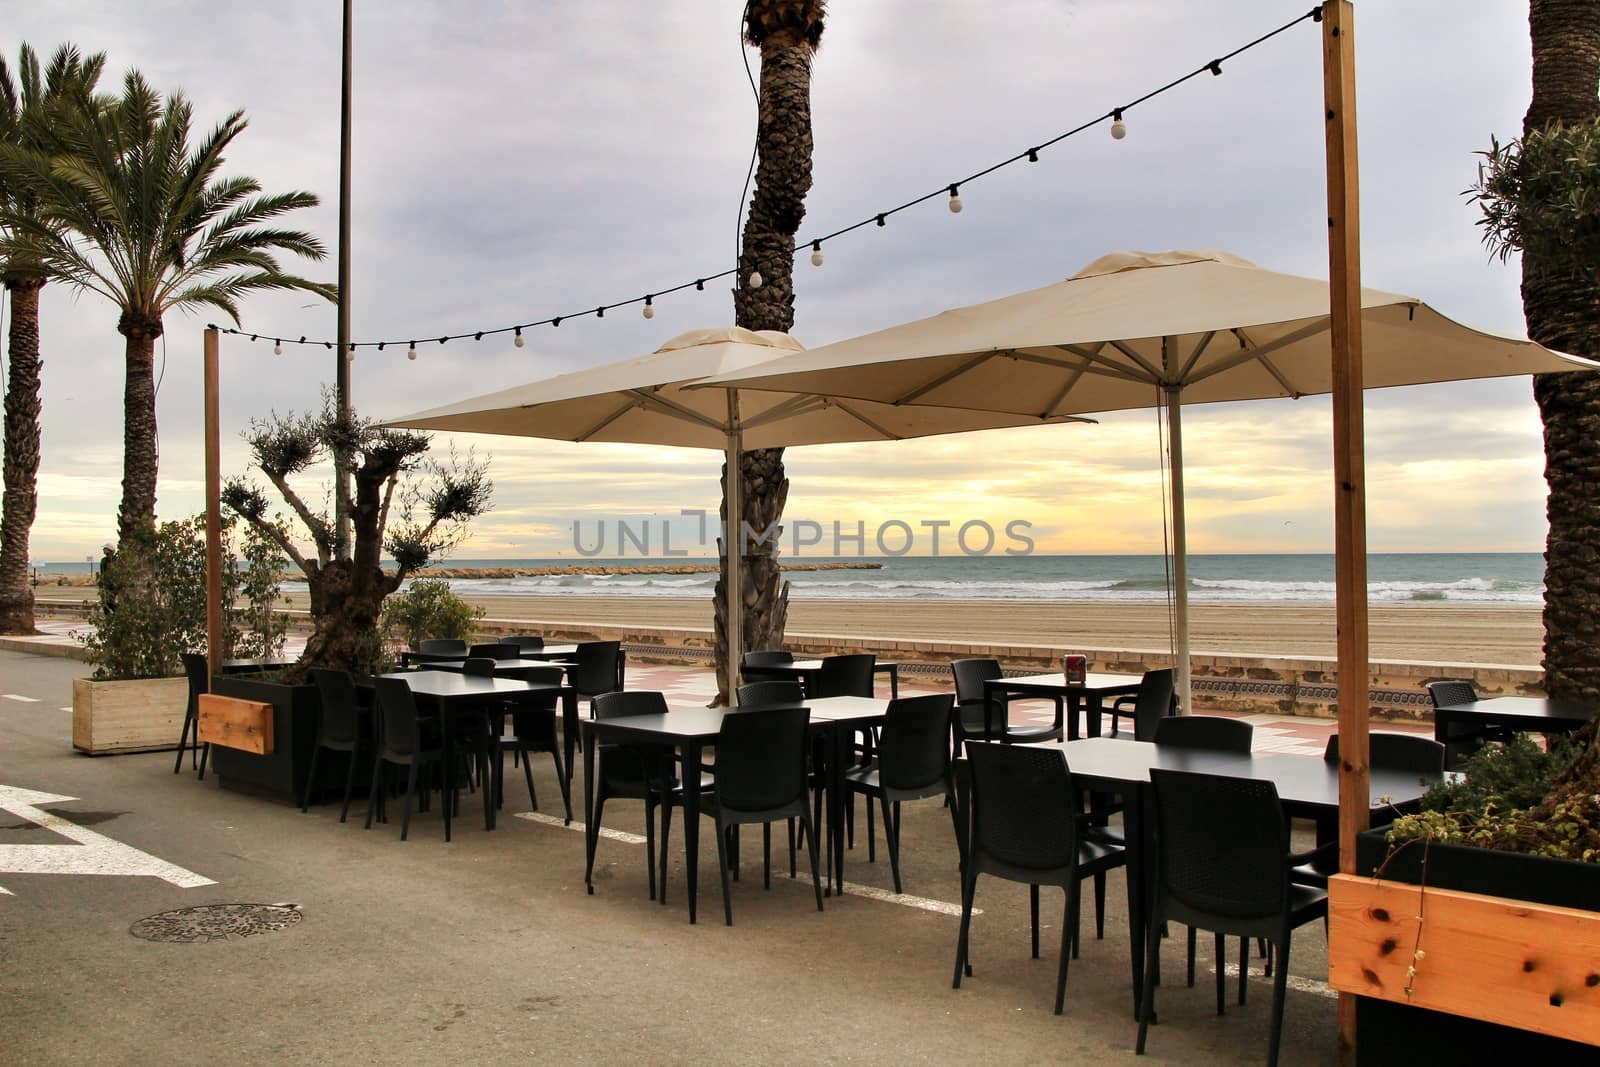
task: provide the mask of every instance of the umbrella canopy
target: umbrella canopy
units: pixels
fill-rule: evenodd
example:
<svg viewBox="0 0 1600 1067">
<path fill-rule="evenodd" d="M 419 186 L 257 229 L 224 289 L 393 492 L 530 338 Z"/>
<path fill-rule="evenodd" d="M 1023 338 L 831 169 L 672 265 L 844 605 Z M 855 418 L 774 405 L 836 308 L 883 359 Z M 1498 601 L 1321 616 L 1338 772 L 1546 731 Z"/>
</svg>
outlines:
<svg viewBox="0 0 1600 1067">
<path fill-rule="evenodd" d="M 732 327 L 692 331 L 674 338 L 649 355 L 570 373 L 389 420 L 384 425 L 421 429 L 498 434 L 580 442 L 591 441 L 711 448 L 726 452 L 725 493 L 728 516 L 741 516 L 737 456 L 742 450 L 810 444 L 898 440 L 975 430 L 1093 420 L 1064 415 L 1044 417 L 1023 413 L 924 406 L 900 406 L 790 392 L 773 392 L 728 386 L 694 391 L 686 387 L 708 376 L 750 370 L 779 357 L 804 353 L 803 345 L 785 333 Z M 739 567 L 728 568 L 728 684 L 736 682 L 742 633 Z"/>
<path fill-rule="evenodd" d="M 1328 282 L 1270 271 L 1223 251 L 1202 251 L 1118 252 L 1102 257 L 1066 281 L 853 338 L 703 382 L 855 399 L 887 405 L 932 405 L 1047 417 L 1168 405 L 1172 464 L 1177 656 L 1183 708 L 1189 710 L 1187 592 L 1182 500 L 1181 404 L 1301 396 L 1331 391 Z M 1456 323 L 1414 297 L 1362 289 L 1363 379 L 1367 388 L 1595 368 L 1595 364 L 1554 353 L 1531 342 L 1494 336 Z"/>
</svg>

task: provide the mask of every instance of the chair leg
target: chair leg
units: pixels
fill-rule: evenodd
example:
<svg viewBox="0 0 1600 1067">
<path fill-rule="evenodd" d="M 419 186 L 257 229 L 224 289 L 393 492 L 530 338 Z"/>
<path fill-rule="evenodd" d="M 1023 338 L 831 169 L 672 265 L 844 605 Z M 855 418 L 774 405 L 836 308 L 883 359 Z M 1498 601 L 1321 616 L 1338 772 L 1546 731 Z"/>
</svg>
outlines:
<svg viewBox="0 0 1600 1067">
<path fill-rule="evenodd" d="M 1066 888 L 1062 927 L 1062 936 L 1056 993 L 1054 1007 L 1054 1014 L 1061 1015 L 1064 1009 L 1064 1000 L 1069 968 L 1069 959 L 1074 951 L 1075 938 L 1074 933 L 1077 924 L 1079 903 L 1080 881 L 1073 877 Z"/>
<path fill-rule="evenodd" d="M 819 843 L 814 824 L 808 823 L 802 814 L 802 823 L 807 841 L 815 897 L 818 911 L 823 911 L 823 890 L 819 862 Z"/>
<path fill-rule="evenodd" d="M 1226 957 L 1226 938 L 1221 932 L 1214 932 L 1214 952 L 1216 980 L 1217 1016 L 1225 1015 Z"/>
<path fill-rule="evenodd" d="M 556 772 L 557 782 L 562 797 L 565 813 L 565 824 L 570 825 L 572 818 L 569 781 L 565 771 L 559 745 L 552 737 L 550 749 Z"/>
<path fill-rule="evenodd" d="M 1093 880 L 1096 929 L 1096 940 L 1104 940 L 1105 908 L 1106 876 L 1104 872 L 1095 875 Z"/>
<path fill-rule="evenodd" d="M 452 829 L 452 804 L 442 799 L 441 804 L 445 833 L 445 840 L 447 844 L 451 841 Z M 459 790 L 456 790 L 455 799 L 459 801 Z"/>
<path fill-rule="evenodd" d="M 367 812 L 364 829 L 371 830 L 374 815 L 381 796 L 381 788 L 386 778 L 384 764 L 380 755 L 375 760 L 369 790 Z"/>
<path fill-rule="evenodd" d="M 346 822 L 352 794 L 355 772 L 358 762 L 359 747 L 353 747 L 349 753 L 346 780 L 340 816 L 340 824 Z"/>
<path fill-rule="evenodd" d="M 1276 1067 L 1281 1042 L 1282 1020 L 1288 972 L 1288 960 L 1290 948 L 1290 932 L 1286 922 L 1281 933 L 1281 940 L 1275 945 L 1276 969 L 1273 976 L 1274 980 L 1272 1015 L 1269 1044 L 1269 1054 L 1268 1067 Z"/>
<path fill-rule="evenodd" d="M 796 861 L 796 826 L 794 817 L 790 817 L 787 821 L 788 841 L 790 868 L 790 878 L 794 879 L 797 874 Z"/>
<path fill-rule="evenodd" d="M 514 756 L 520 755 L 521 763 L 529 793 L 531 807 L 533 811 L 538 811 L 538 802 L 533 778 L 531 770 L 531 754 L 524 744 L 519 743 L 513 750 Z"/>
<path fill-rule="evenodd" d="M 205 772 L 211 744 L 208 742 L 201 745 L 200 759 L 198 771 L 198 780 L 204 781 Z M 196 737 L 198 728 L 196 726 Z"/>
<path fill-rule="evenodd" d="M 1197 932 L 1195 927 L 1191 926 L 1187 930 L 1186 983 L 1187 987 L 1193 988 L 1195 982 L 1195 967 Z"/>
<path fill-rule="evenodd" d="M 661 817 L 662 821 L 659 850 L 659 875 L 655 883 L 658 902 L 664 906 L 666 902 L 666 895 L 669 842 L 673 804 L 666 802 L 661 805 Z"/>
<path fill-rule="evenodd" d="M 866 798 L 866 807 L 868 858 L 869 863 L 875 863 L 875 840 L 874 813 L 871 795 Z"/>
<path fill-rule="evenodd" d="M 886 794 L 880 794 L 887 849 L 890 857 L 895 892 L 898 894 L 903 892 L 898 853 L 899 834 L 898 801 L 894 806 L 896 810 L 892 819 L 890 806 Z"/>
<path fill-rule="evenodd" d="M 1150 927 L 1151 935 L 1146 938 L 1146 957 L 1138 1018 L 1139 1023 L 1136 1044 L 1136 1054 L 1142 1055 L 1145 1051 L 1148 1026 L 1154 1014 L 1154 993 L 1157 963 L 1159 959 L 1160 938 L 1153 933 L 1160 928 L 1162 920 L 1161 910 L 1159 906 Z"/>
<path fill-rule="evenodd" d="M 1031 949 L 1031 958 L 1039 959 L 1039 909 L 1040 905 L 1039 896 L 1039 885 L 1030 883 L 1029 890 L 1030 905 Z"/>
<path fill-rule="evenodd" d="M 729 877 L 727 834 L 721 823 L 720 816 L 717 820 L 716 833 L 718 849 L 718 863 L 721 880 L 722 893 L 725 915 L 725 924 L 731 927 L 732 923 L 730 886 Z"/>
<path fill-rule="evenodd" d="M 763 823 L 762 827 L 763 847 L 763 888 L 770 891 L 771 849 L 771 823 Z"/>
<path fill-rule="evenodd" d="M 645 801 L 646 835 L 647 887 L 649 899 L 657 900 L 658 888 L 656 875 L 654 830 L 657 801 L 647 785 Z M 665 846 L 663 842 L 662 864 L 664 869 L 665 857 Z M 664 883 L 665 874 L 663 869 L 662 878 Z M 665 805 L 670 811 L 670 803 Z"/>
<path fill-rule="evenodd" d="M 1071 955 L 1074 960 L 1080 958 L 1081 944 L 1080 928 L 1081 924 L 1081 880 L 1073 879 L 1072 890 L 1068 895 L 1068 912 L 1066 918 L 1067 927 L 1063 939 L 1063 945 L 1067 946 L 1070 942 Z"/>
<path fill-rule="evenodd" d="M 1249 937 L 1240 937 L 1240 956 L 1238 1002 L 1242 1007 L 1246 1002 L 1246 996 L 1249 960 Z"/>
<path fill-rule="evenodd" d="M 418 780 L 418 763 L 415 760 L 409 765 L 402 824 L 401 841 L 407 840 L 413 798 L 415 794 Z"/>
<path fill-rule="evenodd" d="M 318 764 L 322 746 L 317 744 L 313 749 L 308 771 L 308 775 L 301 799 L 301 810 L 305 814 L 308 810 L 310 796 L 315 784 Z"/>
<path fill-rule="evenodd" d="M 174 774 L 178 773 L 181 768 L 181 763 L 192 725 L 194 726 L 197 735 L 197 726 L 196 717 L 192 709 L 186 709 L 185 716 L 180 735 L 180 742 L 174 767 Z"/>
<path fill-rule="evenodd" d="M 964 969 L 970 975 L 970 968 L 967 963 L 971 917 L 975 892 L 976 870 L 970 866 L 963 876 L 962 914 L 959 928 L 957 950 L 952 985 L 952 989 L 959 989 Z"/>
</svg>

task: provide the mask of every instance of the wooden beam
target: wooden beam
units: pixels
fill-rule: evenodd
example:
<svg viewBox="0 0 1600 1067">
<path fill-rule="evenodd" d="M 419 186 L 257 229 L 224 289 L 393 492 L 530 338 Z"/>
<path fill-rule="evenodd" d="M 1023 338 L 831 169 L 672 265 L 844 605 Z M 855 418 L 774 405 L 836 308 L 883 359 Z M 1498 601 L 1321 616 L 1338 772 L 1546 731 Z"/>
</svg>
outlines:
<svg viewBox="0 0 1600 1067">
<path fill-rule="evenodd" d="M 1600 1046 L 1600 979 L 1595 976 L 1600 953 L 1600 916 L 1593 912 L 1347 875 L 1330 878 L 1329 983 L 1344 995 L 1357 995 L 1446 1012 Z"/>
<path fill-rule="evenodd" d="M 1333 386 L 1332 411 L 1334 453 L 1338 730 L 1341 757 L 1339 838 L 1342 871 L 1354 873 L 1357 835 L 1369 826 L 1369 688 L 1365 506 L 1359 202 L 1353 10 L 1350 0 L 1327 0 L 1322 6 L 1322 22 L 1330 282 L 1330 330 Z M 1356 1018 L 1354 998 L 1345 993 L 1339 1003 L 1339 1051 L 1342 1064 L 1355 1063 Z"/>
<path fill-rule="evenodd" d="M 272 704 L 209 694 L 199 696 L 198 736 L 203 742 L 262 755 L 271 755 L 274 749 L 274 713 Z"/>
<path fill-rule="evenodd" d="M 204 369 L 205 475 L 206 510 L 206 603 L 207 657 L 210 676 L 221 670 L 224 640 L 222 592 L 222 537 L 220 491 L 219 366 L 219 332 L 209 327 L 204 334 L 203 357 Z"/>
</svg>

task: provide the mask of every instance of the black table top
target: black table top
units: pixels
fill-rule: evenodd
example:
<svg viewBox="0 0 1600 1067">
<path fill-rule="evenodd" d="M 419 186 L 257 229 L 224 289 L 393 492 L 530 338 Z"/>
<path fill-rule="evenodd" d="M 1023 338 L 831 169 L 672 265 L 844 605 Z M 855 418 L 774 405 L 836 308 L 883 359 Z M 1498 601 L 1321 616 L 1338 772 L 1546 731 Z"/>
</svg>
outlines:
<svg viewBox="0 0 1600 1067">
<path fill-rule="evenodd" d="M 1087 738 L 1050 746 L 1064 751 L 1073 777 L 1098 783 L 1123 785 L 1148 783 L 1152 767 L 1272 781 L 1283 803 L 1302 809 L 1337 809 L 1339 801 L 1339 764 L 1313 757 L 1278 754 L 1241 754 L 1167 746 L 1117 738 Z M 1370 773 L 1369 790 L 1373 807 L 1405 804 L 1419 799 L 1431 785 L 1442 781 L 1442 776 L 1374 768 Z"/>
<path fill-rule="evenodd" d="M 678 709 L 665 713 L 626 716 L 602 720 L 588 720 L 592 727 L 605 731 L 625 734 L 636 740 L 669 743 L 698 740 L 704 742 L 714 740 L 720 732 L 725 716 L 755 709 L 734 707 Z M 811 725 L 816 726 L 883 717 L 889 701 L 872 698 L 847 696 L 807 700 L 804 705 L 810 712 Z"/>
<path fill-rule="evenodd" d="M 542 659 L 530 657 L 493 660 L 496 673 L 510 675 L 514 672 L 522 670 L 546 668 L 565 669 L 575 665 L 557 660 Z M 434 670 L 460 672 L 464 670 L 465 660 L 455 660 L 430 665 Z"/>
<path fill-rule="evenodd" d="M 404 680 L 416 695 L 446 700 L 462 698 L 499 696 L 513 697 L 534 692 L 556 691 L 566 687 L 550 683 L 530 682 L 507 678 L 472 676 L 450 671 L 435 670 L 399 671 L 381 677 Z"/>
<path fill-rule="evenodd" d="M 1556 724 L 1581 725 L 1596 717 L 1597 710 L 1594 705 L 1545 697 L 1494 697 L 1463 704 L 1443 706 L 1436 710 L 1456 718 L 1477 717 L 1492 718 L 1498 722 L 1520 721 L 1535 726 Z"/>
<path fill-rule="evenodd" d="M 553 659 L 568 658 L 576 655 L 578 645 L 570 644 L 547 644 L 541 649 L 522 649 L 523 658 L 542 659 Z"/>
<path fill-rule="evenodd" d="M 794 659 L 791 663 L 765 664 L 757 665 L 751 669 L 763 671 L 778 671 L 787 670 L 797 672 L 812 672 L 822 670 L 823 659 L 815 658 Z M 874 663 L 874 672 L 884 672 L 897 669 L 901 665 L 896 661 L 885 661 L 879 660 Z"/>
<path fill-rule="evenodd" d="M 1142 675 L 1110 673 L 1088 673 L 1083 683 L 1067 683 L 1063 672 L 990 679 L 985 681 L 986 688 L 1002 688 L 1012 691 L 1040 692 L 1052 695 L 1092 691 L 1107 692 L 1125 690 L 1137 690 L 1142 682 Z"/>
<path fill-rule="evenodd" d="M 222 673 L 240 673 L 261 672 L 289 667 L 295 664 L 298 660 L 287 658 L 238 658 L 221 660 L 220 669 Z"/>
</svg>

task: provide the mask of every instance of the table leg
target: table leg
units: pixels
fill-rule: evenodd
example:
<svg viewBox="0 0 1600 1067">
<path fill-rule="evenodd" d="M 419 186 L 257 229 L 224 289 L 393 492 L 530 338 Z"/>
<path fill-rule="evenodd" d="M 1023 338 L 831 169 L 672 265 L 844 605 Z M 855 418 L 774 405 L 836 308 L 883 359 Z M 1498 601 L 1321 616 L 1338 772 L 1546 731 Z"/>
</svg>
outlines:
<svg viewBox="0 0 1600 1067">
<path fill-rule="evenodd" d="M 1101 693 L 1097 691 L 1090 691 L 1085 694 L 1087 698 L 1085 722 L 1087 737 L 1102 737 L 1102 721 L 1103 701 Z"/>
<path fill-rule="evenodd" d="M 690 924 L 696 923 L 698 864 L 698 848 L 700 805 L 700 791 L 699 786 L 702 745 L 699 741 L 687 741 L 684 746 L 682 765 L 684 786 L 684 840 L 687 882 L 687 896 Z"/>
<path fill-rule="evenodd" d="M 1153 856 L 1149 853 L 1154 844 L 1146 829 L 1149 824 L 1151 791 L 1147 785 L 1124 787 L 1124 834 L 1128 851 L 1128 861 L 1126 874 L 1133 1003 L 1134 1016 L 1138 1017 L 1144 970 L 1146 937 L 1159 936 L 1159 932 L 1147 930 L 1147 918 L 1153 890 Z"/>
<path fill-rule="evenodd" d="M 569 686 L 562 690 L 563 720 L 563 741 L 565 752 L 565 770 L 569 792 L 575 767 L 575 754 L 579 731 L 578 701 L 575 689 Z M 590 761 L 586 760 L 586 768 L 590 767 Z M 584 748 L 587 753 L 588 745 L 587 740 Z"/>
<path fill-rule="evenodd" d="M 899 663 L 889 665 L 888 671 L 891 688 L 891 699 L 898 699 L 898 671 Z"/>
<path fill-rule="evenodd" d="M 594 818 L 594 804 L 596 760 L 595 744 L 592 730 L 587 729 L 584 747 L 584 800 L 586 855 L 585 882 L 588 894 L 594 894 L 592 875 L 598 836 L 598 830 Z"/>
<path fill-rule="evenodd" d="M 444 765 L 442 778 L 443 784 L 442 804 L 452 806 L 446 809 L 453 814 L 453 803 L 455 795 L 454 776 L 454 722 L 449 710 L 447 702 L 441 699 L 436 702 L 438 708 L 442 735 L 443 761 Z M 445 836 L 447 844 L 451 839 L 451 832 L 447 818 Z"/>
<path fill-rule="evenodd" d="M 853 737 L 854 730 L 841 723 L 835 723 L 830 727 L 833 741 L 827 776 L 827 786 L 829 809 L 829 825 L 828 830 L 830 895 L 843 895 L 844 846 L 845 834 L 843 786 L 843 770 L 847 757 L 851 755 L 849 742 Z"/>
</svg>

